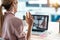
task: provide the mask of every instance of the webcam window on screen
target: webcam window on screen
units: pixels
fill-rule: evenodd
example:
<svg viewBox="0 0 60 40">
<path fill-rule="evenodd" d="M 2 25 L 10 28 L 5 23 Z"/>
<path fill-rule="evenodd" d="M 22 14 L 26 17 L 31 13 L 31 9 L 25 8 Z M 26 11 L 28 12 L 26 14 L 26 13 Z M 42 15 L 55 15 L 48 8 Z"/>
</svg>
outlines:
<svg viewBox="0 0 60 40">
<path fill-rule="evenodd" d="M 44 30 L 48 30 L 48 24 L 49 16 L 47 15 L 32 15 L 34 20 L 33 23 L 32 31 L 41 32 L 46 31 Z M 25 20 L 25 16 L 23 16 L 23 20 Z"/>
</svg>

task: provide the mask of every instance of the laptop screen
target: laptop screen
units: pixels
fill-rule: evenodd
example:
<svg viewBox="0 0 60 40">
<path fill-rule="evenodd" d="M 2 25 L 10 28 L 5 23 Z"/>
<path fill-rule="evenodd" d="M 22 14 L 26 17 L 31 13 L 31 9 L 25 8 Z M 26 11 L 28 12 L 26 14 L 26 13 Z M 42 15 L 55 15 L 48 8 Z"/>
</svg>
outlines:
<svg viewBox="0 0 60 40">
<path fill-rule="evenodd" d="M 33 24 L 32 31 L 42 32 L 46 30 L 48 30 L 48 24 L 49 16 L 47 15 L 32 15 L 34 20 L 33 19 Z M 23 20 L 25 20 L 25 16 L 23 16 Z"/>
<path fill-rule="evenodd" d="M 48 22 L 49 16 L 47 15 L 33 15 L 33 20 L 34 18 L 33 24 L 32 31 L 37 31 L 42 32 L 48 29 Z"/>
</svg>

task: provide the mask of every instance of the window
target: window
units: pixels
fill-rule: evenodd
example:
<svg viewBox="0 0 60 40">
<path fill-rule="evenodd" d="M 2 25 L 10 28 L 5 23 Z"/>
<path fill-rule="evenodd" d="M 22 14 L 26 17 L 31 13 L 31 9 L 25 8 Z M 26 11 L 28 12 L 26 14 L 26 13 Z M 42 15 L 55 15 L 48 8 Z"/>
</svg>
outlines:
<svg viewBox="0 0 60 40">
<path fill-rule="evenodd" d="M 47 0 L 29 0 L 28 2 L 31 4 L 47 4 Z"/>
</svg>

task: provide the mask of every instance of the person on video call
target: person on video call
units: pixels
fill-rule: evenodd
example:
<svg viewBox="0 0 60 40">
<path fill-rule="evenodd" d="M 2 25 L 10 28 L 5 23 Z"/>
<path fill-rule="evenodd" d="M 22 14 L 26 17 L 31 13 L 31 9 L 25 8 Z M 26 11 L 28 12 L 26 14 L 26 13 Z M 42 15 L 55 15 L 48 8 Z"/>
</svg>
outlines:
<svg viewBox="0 0 60 40">
<path fill-rule="evenodd" d="M 43 18 L 42 22 L 39 27 L 42 28 L 46 29 L 46 24 L 47 24 L 46 20 L 46 16 L 44 16 L 44 20 Z"/>
<path fill-rule="evenodd" d="M 17 0 L 2 0 L 2 7 L 4 7 L 6 11 L 5 13 L 4 11 L 4 21 L 2 29 L 2 38 L 5 40 L 26 40 L 27 39 L 26 35 L 23 31 L 23 27 L 24 29 L 23 25 L 22 20 L 15 17 L 15 13 L 17 12 L 17 2 L 18 4 Z M 29 18 L 27 13 L 26 15 L 26 21 L 29 27 L 31 27 L 33 23 L 33 19 L 30 13 L 29 14 Z"/>
</svg>

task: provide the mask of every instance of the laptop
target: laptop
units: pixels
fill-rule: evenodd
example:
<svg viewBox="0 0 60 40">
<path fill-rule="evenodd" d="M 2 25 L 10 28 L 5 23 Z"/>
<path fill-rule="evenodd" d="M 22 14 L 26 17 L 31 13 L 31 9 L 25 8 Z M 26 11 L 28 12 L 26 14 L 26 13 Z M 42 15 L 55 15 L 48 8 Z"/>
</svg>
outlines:
<svg viewBox="0 0 60 40">
<path fill-rule="evenodd" d="M 46 32 L 48 30 L 48 26 L 49 16 L 47 15 L 32 15 L 34 20 L 33 21 L 32 34 L 40 34 Z M 23 16 L 23 20 L 25 20 L 25 16 Z"/>
</svg>

